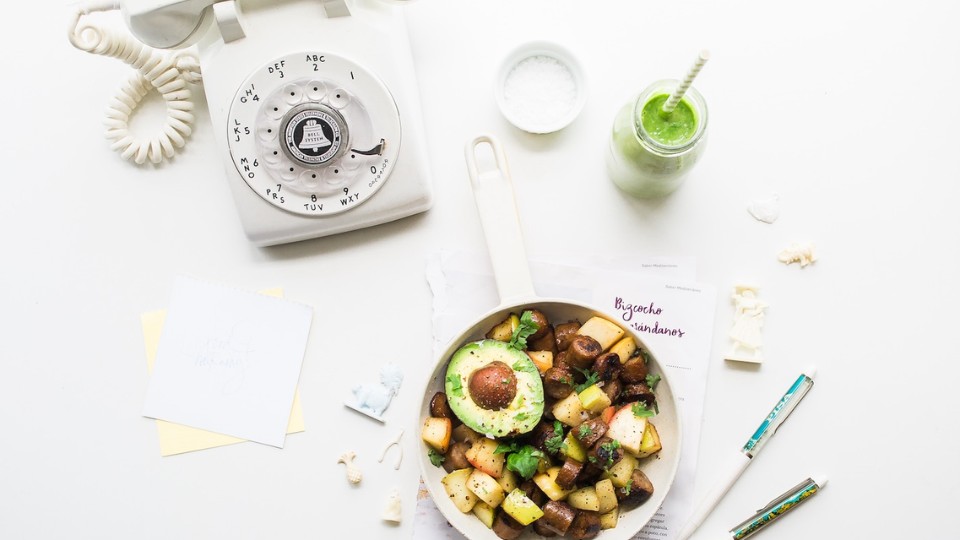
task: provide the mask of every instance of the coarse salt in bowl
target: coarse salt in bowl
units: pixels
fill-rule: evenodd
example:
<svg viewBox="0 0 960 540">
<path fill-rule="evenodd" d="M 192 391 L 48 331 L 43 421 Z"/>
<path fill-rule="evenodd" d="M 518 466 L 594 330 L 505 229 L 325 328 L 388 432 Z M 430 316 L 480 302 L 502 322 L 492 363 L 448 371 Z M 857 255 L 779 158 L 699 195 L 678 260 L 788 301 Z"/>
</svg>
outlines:
<svg viewBox="0 0 960 540">
<path fill-rule="evenodd" d="M 501 66 L 495 90 L 496 101 L 504 117 L 515 126 L 527 132 L 539 134 L 555 132 L 565 127 L 575 119 L 586 101 L 586 93 L 582 69 L 572 54 L 564 48 L 552 42 L 536 41 L 524 44 L 513 50 L 506 58 Z"/>
</svg>

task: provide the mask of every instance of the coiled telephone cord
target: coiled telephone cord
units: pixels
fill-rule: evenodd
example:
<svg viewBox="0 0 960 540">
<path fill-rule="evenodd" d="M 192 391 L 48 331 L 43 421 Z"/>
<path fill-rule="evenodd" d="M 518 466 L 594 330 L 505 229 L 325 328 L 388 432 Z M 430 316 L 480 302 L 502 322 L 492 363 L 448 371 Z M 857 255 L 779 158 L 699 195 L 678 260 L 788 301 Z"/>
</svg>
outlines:
<svg viewBox="0 0 960 540">
<path fill-rule="evenodd" d="M 108 104 L 105 122 L 107 138 L 113 142 L 111 148 L 119 152 L 124 159 L 133 159 L 136 164 L 143 164 L 148 160 L 156 164 L 173 157 L 177 149 L 183 147 L 192 132 L 194 106 L 187 83 L 199 83 L 201 79 L 199 62 L 196 56 L 188 52 L 165 53 L 144 45 L 129 36 L 115 33 L 91 23 L 81 21 L 82 17 L 92 12 L 118 9 L 115 2 L 89 3 L 77 9 L 68 32 L 69 40 L 76 48 L 91 53 L 120 59 L 137 70 L 116 93 Z M 151 89 L 156 89 L 166 103 L 166 119 L 154 135 L 147 137 L 138 136 L 129 130 L 129 119 Z"/>
</svg>

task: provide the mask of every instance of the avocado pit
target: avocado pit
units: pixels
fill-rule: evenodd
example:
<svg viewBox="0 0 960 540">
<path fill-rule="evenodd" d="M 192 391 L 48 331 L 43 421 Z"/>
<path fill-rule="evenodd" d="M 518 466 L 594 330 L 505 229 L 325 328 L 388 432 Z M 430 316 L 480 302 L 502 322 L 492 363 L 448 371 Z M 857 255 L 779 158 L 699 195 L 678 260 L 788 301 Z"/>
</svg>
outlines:
<svg viewBox="0 0 960 540">
<path fill-rule="evenodd" d="M 516 397 L 517 391 L 517 379 L 511 367 L 500 361 L 494 361 L 478 369 L 471 374 L 468 384 L 470 394 L 474 402 L 482 408 L 489 410 L 500 410 L 508 407 Z"/>
</svg>

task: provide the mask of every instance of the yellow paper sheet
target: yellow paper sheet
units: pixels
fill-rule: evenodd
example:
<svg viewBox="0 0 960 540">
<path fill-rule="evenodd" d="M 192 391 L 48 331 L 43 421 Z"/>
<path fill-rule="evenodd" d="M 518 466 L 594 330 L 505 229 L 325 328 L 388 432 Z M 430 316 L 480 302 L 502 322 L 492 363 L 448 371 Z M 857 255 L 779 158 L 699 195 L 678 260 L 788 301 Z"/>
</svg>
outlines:
<svg viewBox="0 0 960 540">
<path fill-rule="evenodd" d="M 230 436 L 156 419 L 158 428 L 161 456 L 167 456 L 244 442 L 245 440 Z M 148 372 L 152 373 L 163 325 L 166 315 L 166 309 L 142 314 L 141 318 L 147 362 Z M 288 434 L 301 432 L 305 430 L 299 393 L 299 389 L 295 394 L 287 429 Z M 272 289 L 259 292 L 268 296 L 283 297 L 282 289 Z"/>
</svg>

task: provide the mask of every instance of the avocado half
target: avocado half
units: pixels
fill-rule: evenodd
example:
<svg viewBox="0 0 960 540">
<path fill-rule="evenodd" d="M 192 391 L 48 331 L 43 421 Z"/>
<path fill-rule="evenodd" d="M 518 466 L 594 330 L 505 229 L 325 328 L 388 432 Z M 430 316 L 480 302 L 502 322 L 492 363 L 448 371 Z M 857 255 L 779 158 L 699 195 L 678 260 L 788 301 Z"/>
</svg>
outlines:
<svg viewBox="0 0 960 540">
<path fill-rule="evenodd" d="M 526 353 L 509 346 L 506 342 L 486 339 L 480 341 L 468 343 L 454 353 L 448 365 L 445 380 L 445 391 L 449 405 L 456 416 L 468 427 L 482 434 L 497 437 L 512 436 L 530 432 L 539 422 L 543 414 L 544 396 L 542 381 L 538 370 Z M 495 410 L 485 408 L 471 397 L 471 377 L 478 371 L 496 362 L 509 366 L 516 381 L 516 394 L 506 407 Z"/>
</svg>

